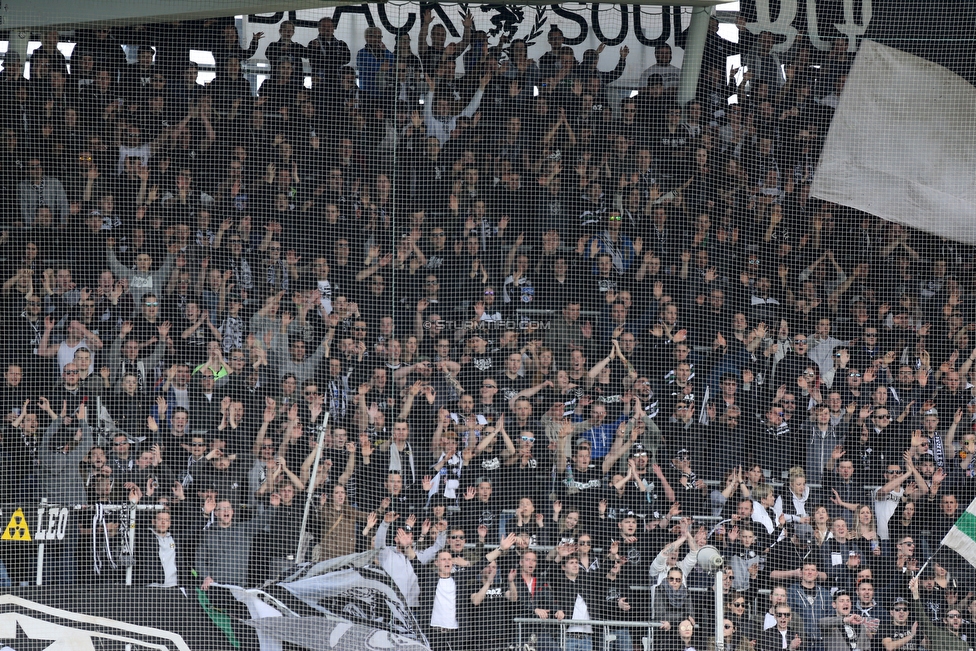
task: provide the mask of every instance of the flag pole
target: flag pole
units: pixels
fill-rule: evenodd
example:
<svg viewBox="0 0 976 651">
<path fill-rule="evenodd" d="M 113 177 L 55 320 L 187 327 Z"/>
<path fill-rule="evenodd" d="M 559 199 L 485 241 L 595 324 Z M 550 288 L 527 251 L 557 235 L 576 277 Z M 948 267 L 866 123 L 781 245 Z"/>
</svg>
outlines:
<svg viewBox="0 0 976 651">
<path fill-rule="evenodd" d="M 937 553 L 944 547 L 941 544 L 939 548 L 933 555 L 929 557 L 915 575 L 916 576 L 921 576 L 922 573 L 928 565 L 934 558 Z"/>
<path fill-rule="evenodd" d="M 301 563 L 304 561 L 305 551 L 305 545 L 307 537 L 307 528 L 311 507 L 311 503 L 314 497 L 315 489 L 324 442 L 324 438 L 327 430 L 330 417 L 330 410 L 325 410 L 322 424 L 318 427 L 318 442 L 316 448 L 316 453 L 312 471 L 306 489 L 306 499 L 303 517 L 300 532 L 298 547 L 295 554 L 295 563 Z"/>
</svg>

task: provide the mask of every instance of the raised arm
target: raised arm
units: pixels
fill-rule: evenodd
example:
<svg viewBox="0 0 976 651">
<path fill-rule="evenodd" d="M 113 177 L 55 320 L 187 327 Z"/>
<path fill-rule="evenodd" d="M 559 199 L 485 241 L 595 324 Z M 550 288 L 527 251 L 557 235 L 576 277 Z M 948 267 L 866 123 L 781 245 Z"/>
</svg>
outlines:
<svg viewBox="0 0 976 651">
<path fill-rule="evenodd" d="M 50 343 L 50 337 L 56 322 L 51 315 L 45 317 L 44 322 L 44 332 L 38 344 L 37 353 L 40 357 L 49 358 L 57 357 L 59 346 Z"/>
<path fill-rule="evenodd" d="M 274 419 L 276 415 L 276 403 L 271 397 L 265 398 L 266 407 L 263 413 L 262 424 L 258 431 L 252 444 L 252 454 L 256 457 L 260 457 L 263 441 L 270 424 Z"/>
</svg>

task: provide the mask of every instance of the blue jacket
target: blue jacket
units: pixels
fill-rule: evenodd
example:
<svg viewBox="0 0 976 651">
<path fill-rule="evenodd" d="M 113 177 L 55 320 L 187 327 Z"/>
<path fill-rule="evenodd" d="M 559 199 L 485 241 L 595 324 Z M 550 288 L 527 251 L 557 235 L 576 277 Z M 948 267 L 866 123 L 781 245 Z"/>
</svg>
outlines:
<svg viewBox="0 0 976 651">
<path fill-rule="evenodd" d="M 820 620 L 833 614 L 831 594 L 824 588 L 817 585 L 812 605 L 801 584 L 798 582 L 789 586 L 788 591 L 788 602 L 793 611 L 801 613 L 804 624 L 804 632 L 802 636 L 805 647 L 807 642 L 820 641 L 822 637 L 819 625 Z"/>
<path fill-rule="evenodd" d="M 383 50 L 378 56 L 367 47 L 363 47 L 357 54 L 356 59 L 356 66 L 359 72 L 360 86 L 363 92 L 373 95 L 380 94 L 384 89 L 377 85 L 377 76 L 384 61 L 389 63 L 391 67 L 391 74 L 394 62 L 392 53 L 388 50 Z"/>
</svg>

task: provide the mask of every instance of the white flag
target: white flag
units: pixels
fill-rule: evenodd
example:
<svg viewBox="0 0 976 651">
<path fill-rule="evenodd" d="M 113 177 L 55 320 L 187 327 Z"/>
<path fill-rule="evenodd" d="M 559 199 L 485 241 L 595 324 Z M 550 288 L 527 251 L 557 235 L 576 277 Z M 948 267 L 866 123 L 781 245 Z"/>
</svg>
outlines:
<svg viewBox="0 0 976 651">
<path fill-rule="evenodd" d="M 952 548 L 976 568 L 976 500 L 974 500 L 953 526 L 942 541 L 943 545 Z"/>
<path fill-rule="evenodd" d="M 960 77 L 935 63 L 867 40 L 863 41 L 846 82 L 830 127 L 809 195 L 846 206 L 957 241 L 976 244 L 976 134 L 976 88 Z"/>
</svg>

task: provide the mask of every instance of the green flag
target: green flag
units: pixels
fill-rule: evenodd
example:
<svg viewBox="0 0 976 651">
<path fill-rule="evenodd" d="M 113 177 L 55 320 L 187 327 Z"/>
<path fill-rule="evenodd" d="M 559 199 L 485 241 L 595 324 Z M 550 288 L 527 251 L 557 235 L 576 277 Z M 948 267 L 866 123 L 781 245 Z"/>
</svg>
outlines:
<svg viewBox="0 0 976 651">
<path fill-rule="evenodd" d="M 976 568 L 976 501 L 975 499 L 958 519 L 943 540 L 942 544 L 953 549 Z"/>
<path fill-rule="evenodd" d="M 201 606 L 215 625 L 223 631 L 230 644 L 235 648 L 240 648 L 241 644 L 234 633 L 231 618 L 220 609 L 212 605 L 206 592 L 200 588 L 196 588 L 197 599 Z"/>
</svg>

